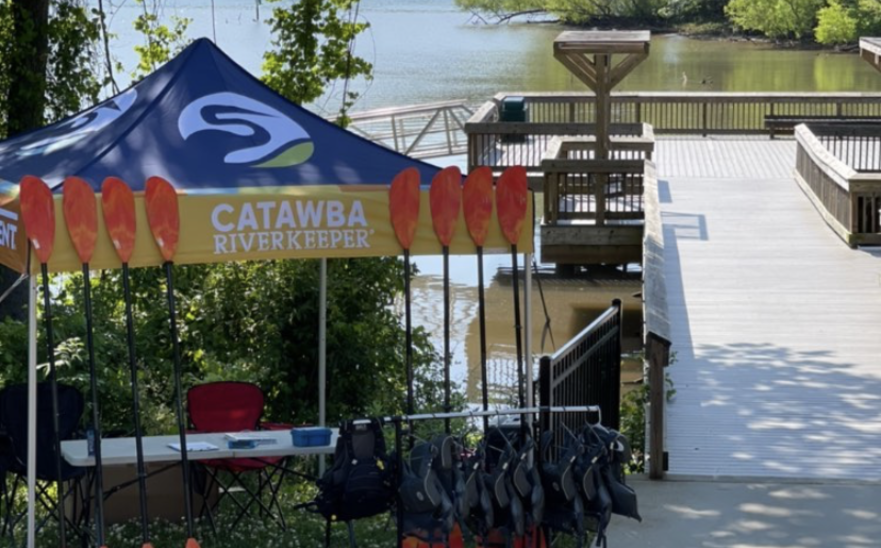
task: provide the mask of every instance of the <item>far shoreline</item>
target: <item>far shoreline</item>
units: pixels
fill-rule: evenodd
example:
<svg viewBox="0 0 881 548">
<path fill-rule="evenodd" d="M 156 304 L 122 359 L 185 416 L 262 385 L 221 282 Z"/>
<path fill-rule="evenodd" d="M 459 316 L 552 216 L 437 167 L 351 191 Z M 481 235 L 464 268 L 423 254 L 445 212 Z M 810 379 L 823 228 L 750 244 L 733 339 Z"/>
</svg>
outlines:
<svg viewBox="0 0 881 548">
<path fill-rule="evenodd" d="M 812 51 L 821 51 L 831 53 L 851 53 L 859 51 L 859 43 L 831 46 L 822 45 L 813 40 L 775 40 L 761 35 L 735 31 L 725 22 L 692 22 L 669 26 L 653 24 L 633 24 L 625 20 L 597 22 L 593 24 L 578 24 L 568 23 L 558 19 L 522 20 L 513 17 L 496 22 L 488 22 L 483 19 L 483 24 L 490 25 L 540 25 L 553 24 L 571 30 L 647 30 L 654 34 L 663 35 L 677 35 L 687 39 L 710 41 L 722 41 L 759 44 L 783 50 Z"/>
</svg>

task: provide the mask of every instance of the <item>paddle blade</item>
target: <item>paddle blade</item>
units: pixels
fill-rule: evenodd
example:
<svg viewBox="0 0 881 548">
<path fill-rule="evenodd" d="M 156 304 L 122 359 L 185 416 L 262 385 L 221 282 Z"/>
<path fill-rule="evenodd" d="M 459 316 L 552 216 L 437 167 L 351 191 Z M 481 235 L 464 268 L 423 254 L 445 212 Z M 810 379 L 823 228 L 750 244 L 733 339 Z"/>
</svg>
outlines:
<svg viewBox="0 0 881 548">
<path fill-rule="evenodd" d="M 103 183 L 102 188 L 102 211 L 107 230 L 117 254 L 123 264 L 127 264 L 132 256 L 135 244 L 136 218 L 134 197 L 130 188 L 120 179 L 113 177 L 107 177 Z"/>
<path fill-rule="evenodd" d="M 429 194 L 432 219 L 434 230 L 439 240 L 443 246 L 449 246 L 453 238 L 460 211 L 461 197 L 461 172 L 456 166 L 450 166 L 437 173 L 432 181 Z"/>
<path fill-rule="evenodd" d="M 470 235 L 476 246 L 482 247 L 487 236 L 493 207 L 493 191 L 492 170 L 487 167 L 479 167 L 469 174 L 463 186 L 463 206 L 466 225 Z"/>
<path fill-rule="evenodd" d="M 527 175 L 526 169 L 518 165 L 505 170 L 496 185 L 496 206 L 501 229 L 505 237 L 511 245 L 515 245 L 519 240 L 527 209 L 528 192 Z"/>
<path fill-rule="evenodd" d="M 177 193 L 169 182 L 159 177 L 151 177 L 146 181 L 145 202 L 148 224 L 155 240 L 165 261 L 172 261 L 176 252 L 178 242 L 180 225 Z"/>
<path fill-rule="evenodd" d="M 43 264 L 48 263 L 53 251 L 54 245 L 55 228 L 54 201 L 51 191 L 45 183 L 39 178 L 31 176 L 24 176 L 20 183 L 20 196 L 21 216 L 27 238 L 31 241 L 39 261 Z"/>
<path fill-rule="evenodd" d="M 389 205 L 391 222 L 397 238 L 403 249 L 409 250 L 413 242 L 418 224 L 420 204 L 420 174 L 416 168 L 407 168 L 397 174 L 391 184 L 389 192 Z"/>
<path fill-rule="evenodd" d="M 66 178 L 63 184 L 63 206 L 64 218 L 71 241 L 82 263 L 86 264 L 90 261 L 94 251 L 97 239 L 98 223 L 96 199 L 93 189 L 82 178 L 71 176 Z"/>
<path fill-rule="evenodd" d="M 186 542 L 185 548 L 200 548 L 200 546 L 198 542 L 194 539 L 193 538 L 189 538 Z"/>
</svg>

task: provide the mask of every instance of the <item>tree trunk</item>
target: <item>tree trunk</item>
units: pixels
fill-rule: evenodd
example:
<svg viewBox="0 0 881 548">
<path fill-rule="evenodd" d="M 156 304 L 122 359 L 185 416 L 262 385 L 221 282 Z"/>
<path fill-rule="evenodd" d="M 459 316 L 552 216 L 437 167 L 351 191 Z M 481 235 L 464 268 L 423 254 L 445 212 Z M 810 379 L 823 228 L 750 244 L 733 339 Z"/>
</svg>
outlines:
<svg viewBox="0 0 881 548">
<path fill-rule="evenodd" d="M 12 0 L 13 24 L 13 51 L 10 62 L 7 123 L 7 138 L 43 126 L 45 101 L 47 63 L 49 50 L 48 35 L 49 0 Z M 0 304 L 0 319 L 7 317 L 22 320 L 26 317 L 27 284 L 22 284 Z M 0 267 L 0 296 L 18 278 L 18 274 L 4 267 Z"/>
<path fill-rule="evenodd" d="M 13 32 L 14 48 L 13 61 L 10 65 L 10 81 L 8 103 L 8 118 L 7 137 L 42 126 L 44 114 L 47 64 L 49 50 L 48 31 L 49 0 L 14 0 L 12 8 L 13 14 Z"/>
</svg>

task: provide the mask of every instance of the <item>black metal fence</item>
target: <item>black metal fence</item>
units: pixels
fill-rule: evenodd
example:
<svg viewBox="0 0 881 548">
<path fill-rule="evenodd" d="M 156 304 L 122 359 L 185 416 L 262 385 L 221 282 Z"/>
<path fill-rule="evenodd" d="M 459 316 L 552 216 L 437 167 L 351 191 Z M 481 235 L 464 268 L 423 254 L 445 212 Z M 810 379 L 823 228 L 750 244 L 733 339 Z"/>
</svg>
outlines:
<svg viewBox="0 0 881 548">
<path fill-rule="evenodd" d="M 609 308 L 588 326 L 551 356 L 543 356 L 540 361 L 539 382 L 539 400 L 542 407 L 599 405 L 601 411 L 602 424 L 618 430 L 619 423 L 622 322 L 622 311 L 621 300 L 615 299 Z M 559 413 L 542 417 L 542 429 L 555 432 L 562 437 L 564 429 L 561 424 L 573 430 L 580 430 L 586 421 L 594 422 L 597 418 L 586 413 Z"/>
</svg>

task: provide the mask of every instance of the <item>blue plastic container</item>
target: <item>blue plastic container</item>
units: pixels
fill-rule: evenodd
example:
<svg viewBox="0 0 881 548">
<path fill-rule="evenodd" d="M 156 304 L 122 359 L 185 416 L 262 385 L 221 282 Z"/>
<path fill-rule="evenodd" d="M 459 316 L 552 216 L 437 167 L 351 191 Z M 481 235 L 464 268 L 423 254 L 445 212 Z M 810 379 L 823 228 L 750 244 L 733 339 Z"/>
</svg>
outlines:
<svg viewBox="0 0 881 548">
<path fill-rule="evenodd" d="M 330 445 L 331 433 L 331 429 L 324 427 L 301 427 L 291 429 L 293 445 L 299 447 L 308 447 L 325 446 Z"/>
</svg>

